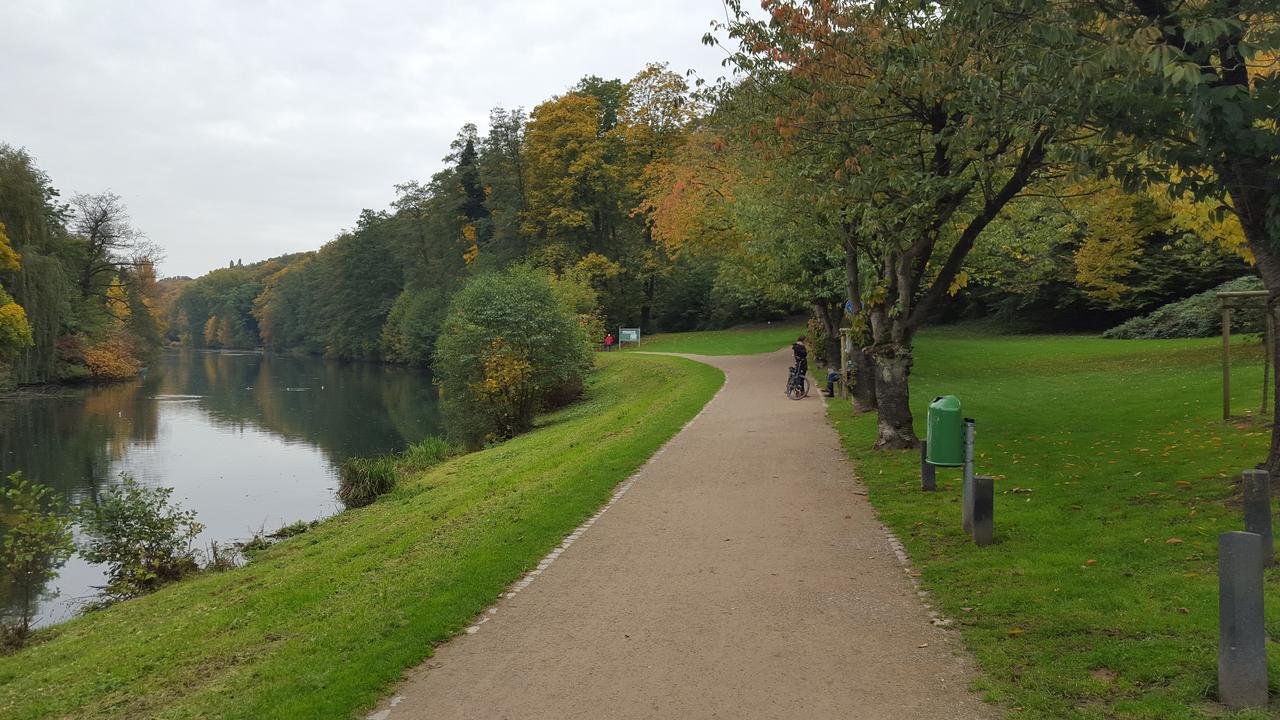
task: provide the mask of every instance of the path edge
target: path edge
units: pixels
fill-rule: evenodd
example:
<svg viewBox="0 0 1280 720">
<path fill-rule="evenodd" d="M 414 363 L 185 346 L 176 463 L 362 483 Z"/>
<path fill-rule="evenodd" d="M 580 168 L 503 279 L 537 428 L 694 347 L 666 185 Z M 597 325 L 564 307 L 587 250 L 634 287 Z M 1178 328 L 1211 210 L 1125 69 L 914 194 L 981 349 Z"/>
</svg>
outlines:
<svg viewBox="0 0 1280 720">
<path fill-rule="evenodd" d="M 481 626 L 497 613 L 501 603 L 514 597 L 529 586 L 610 509 L 618 502 L 668 448 L 673 443 L 700 419 L 725 390 L 729 383 L 728 373 L 697 356 L 673 353 L 644 353 L 651 355 L 664 355 L 678 357 L 711 367 L 722 373 L 722 384 L 704 404 L 700 410 L 669 438 L 638 468 L 618 484 L 609 498 L 595 513 L 580 524 L 538 562 L 534 569 L 527 572 L 496 597 L 493 603 L 476 615 L 476 619 L 461 632 L 444 642 L 450 642 L 465 635 L 473 635 L 479 632 Z M 403 696 L 393 691 L 382 698 L 366 716 L 366 720 L 388 720 L 392 710 L 404 700 Z M 429 664 L 430 657 L 417 665 L 405 669 L 405 673 Z M 396 685 L 403 685 L 404 677 Z"/>
</svg>

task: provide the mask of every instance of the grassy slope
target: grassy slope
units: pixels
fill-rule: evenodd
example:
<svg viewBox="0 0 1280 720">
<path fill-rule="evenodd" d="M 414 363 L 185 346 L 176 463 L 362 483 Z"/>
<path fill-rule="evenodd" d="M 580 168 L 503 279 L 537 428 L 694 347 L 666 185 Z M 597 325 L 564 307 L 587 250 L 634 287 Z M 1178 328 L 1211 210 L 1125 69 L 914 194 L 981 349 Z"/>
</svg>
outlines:
<svg viewBox="0 0 1280 720">
<path fill-rule="evenodd" d="M 959 470 L 939 469 L 939 493 L 919 492 L 918 452 L 878 454 L 867 450 L 875 435 L 874 416 L 854 417 L 846 404 L 831 402 L 830 412 L 883 520 L 901 537 L 944 614 L 958 621 L 984 672 L 979 688 L 1010 709 L 1011 718 L 1216 718 L 1217 533 L 1243 528 L 1232 480 L 1236 473 L 1264 459 L 1269 435 L 1264 426 L 1221 422 L 1220 341 L 1119 341 L 1058 337 L 976 337 L 936 331 L 920 338 L 912 387 L 917 430 L 923 433 L 926 402 L 938 394 L 957 393 L 967 414 L 978 419 L 978 473 L 996 476 L 996 546 L 979 550 L 960 533 Z M 1256 344 L 1241 353 L 1233 377 L 1237 413 L 1260 402 L 1260 355 Z M 1267 572 L 1267 609 L 1273 692 L 1280 673 L 1280 569 Z"/>
<path fill-rule="evenodd" d="M 345 513 L 268 551 L 246 568 L 197 578 L 55 628 L 56 637 L 16 655 L 0 659 L 0 718 L 74 717 L 81 718 L 296 718 L 343 717 L 370 706 L 404 668 L 422 661 L 432 647 L 455 633 L 607 499 L 613 489 L 700 409 L 723 381 L 719 370 L 671 357 L 603 357 L 583 402 L 547 418 L 536 431 L 489 450 L 464 456 L 403 482 L 393 494 L 365 509 Z"/>
<path fill-rule="evenodd" d="M 770 327 L 752 326 L 724 330 L 661 334 L 643 337 L 639 349 L 643 351 L 660 352 L 673 352 L 706 355 L 734 355 L 773 352 L 794 342 L 797 336 L 805 332 L 804 324 L 800 323 L 779 322 Z M 625 349 L 630 350 L 636 347 L 629 344 Z"/>
</svg>

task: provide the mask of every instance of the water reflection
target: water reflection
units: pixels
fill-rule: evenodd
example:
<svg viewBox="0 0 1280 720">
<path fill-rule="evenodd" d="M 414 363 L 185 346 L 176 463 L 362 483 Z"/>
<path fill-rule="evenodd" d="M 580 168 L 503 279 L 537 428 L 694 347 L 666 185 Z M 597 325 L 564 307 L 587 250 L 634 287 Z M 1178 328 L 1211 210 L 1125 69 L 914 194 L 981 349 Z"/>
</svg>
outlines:
<svg viewBox="0 0 1280 720">
<path fill-rule="evenodd" d="M 312 519 L 334 513 L 335 465 L 350 457 L 394 452 L 441 429 L 435 393 L 428 374 L 408 369 L 259 354 L 185 351 L 166 353 L 145 378 L 126 383 L 83 389 L 55 397 L 0 400 L 0 473 L 22 470 L 27 477 L 56 488 L 68 502 L 92 502 L 125 471 L 142 482 L 175 487 L 174 499 L 197 511 L 206 528 L 200 542 L 233 540 L 262 528 L 271 530 L 290 521 Z M 65 619 L 76 599 L 89 597 L 102 578 L 100 571 L 74 558 L 54 582 L 62 597 L 41 607 L 42 623 Z"/>
</svg>

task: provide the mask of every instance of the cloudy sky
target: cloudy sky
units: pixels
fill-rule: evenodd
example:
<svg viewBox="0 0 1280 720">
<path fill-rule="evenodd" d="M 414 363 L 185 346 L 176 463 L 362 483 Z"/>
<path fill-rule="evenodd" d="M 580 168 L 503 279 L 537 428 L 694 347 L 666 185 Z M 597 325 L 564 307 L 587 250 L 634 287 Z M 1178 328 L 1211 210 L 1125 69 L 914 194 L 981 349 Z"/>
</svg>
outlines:
<svg viewBox="0 0 1280 720">
<path fill-rule="evenodd" d="M 712 19 L 725 15 L 720 0 L 496 0 L 468 3 L 427 0 L 271 2 L 231 0 L 2 0 L 0 10 L 4 41 L 0 69 L 0 142 L 27 148 L 64 194 L 111 190 L 124 197 L 136 225 L 164 249 L 163 275 L 197 275 L 238 258 L 248 261 L 318 247 L 353 222 L 361 208 L 387 206 L 396 182 L 430 177 L 462 123 L 481 125 L 494 105 L 530 108 L 589 74 L 627 79 L 650 61 L 668 61 L 674 71 L 694 70 L 710 80 L 722 75 L 722 52 L 700 45 Z"/>
</svg>

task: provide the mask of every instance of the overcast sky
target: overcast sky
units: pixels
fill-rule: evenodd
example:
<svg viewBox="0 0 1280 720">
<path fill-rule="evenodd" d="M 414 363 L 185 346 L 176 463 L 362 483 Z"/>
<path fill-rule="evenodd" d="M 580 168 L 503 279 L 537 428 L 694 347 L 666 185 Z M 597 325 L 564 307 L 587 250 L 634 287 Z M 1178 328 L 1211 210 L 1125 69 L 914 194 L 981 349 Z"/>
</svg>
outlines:
<svg viewBox="0 0 1280 720">
<path fill-rule="evenodd" d="M 589 74 L 626 80 L 651 61 L 666 61 L 677 71 L 692 69 L 709 80 L 723 74 L 720 51 L 700 45 L 711 20 L 724 14 L 720 0 L 503 0 L 464 3 L 433 0 L 251 2 L 227 0 L 108 1 L 4 0 L 0 2 L 0 142 L 27 148 L 63 193 L 115 191 L 127 202 L 135 225 L 165 250 L 161 275 L 198 275 L 240 257 L 245 262 L 319 246 L 353 223 L 361 208 L 385 208 L 398 181 L 430 178 L 460 126 L 472 121 L 482 128 L 492 106 L 530 108 Z"/>
</svg>

